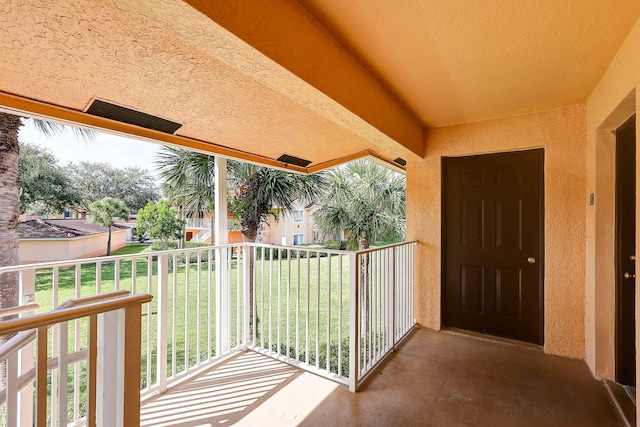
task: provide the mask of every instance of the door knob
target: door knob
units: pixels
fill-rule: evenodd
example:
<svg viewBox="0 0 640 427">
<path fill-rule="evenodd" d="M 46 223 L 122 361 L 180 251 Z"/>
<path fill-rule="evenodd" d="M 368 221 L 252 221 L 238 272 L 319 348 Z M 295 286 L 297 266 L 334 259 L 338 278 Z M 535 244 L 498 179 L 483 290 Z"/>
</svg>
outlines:
<svg viewBox="0 0 640 427">
<path fill-rule="evenodd" d="M 529 257 L 527 260 L 528 263 L 534 264 L 536 261 L 537 260 L 533 257 Z"/>
<path fill-rule="evenodd" d="M 637 276 L 634 274 L 630 274 L 629 272 L 625 272 L 623 275 L 624 279 L 636 278 L 635 277 Z"/>
</svg>

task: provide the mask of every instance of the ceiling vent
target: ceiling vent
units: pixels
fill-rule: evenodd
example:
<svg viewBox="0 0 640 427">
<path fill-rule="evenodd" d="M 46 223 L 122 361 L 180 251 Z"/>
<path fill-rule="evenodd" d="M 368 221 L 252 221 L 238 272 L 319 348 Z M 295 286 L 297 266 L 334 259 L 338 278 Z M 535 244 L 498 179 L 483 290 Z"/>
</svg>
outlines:
<svg viewBox="0 0 640 427">
<path fill-rule="evenodd" d="M 302 167 L 306 167 L 310 164 L 313 163 L 309 160 L 302 159 L 294 156 L 284 154 L 277 158 L 277 160 L 284 163 Z"/>
<path fill-rule="evenodd" d="M 89 114 L 141 127 L 169 134 L 174 134 L 182 125 L 182 124 L 151 115 L 135 110 L 124 107 L 104 101 L 95 99 L 86 111 Z"/>
<path fill-rule="evenodd" d="M 403 159 L 399 157 L 395 159 L 394 162 L 404 167 L 407 163 L 406 160 Z"/>
</svg>

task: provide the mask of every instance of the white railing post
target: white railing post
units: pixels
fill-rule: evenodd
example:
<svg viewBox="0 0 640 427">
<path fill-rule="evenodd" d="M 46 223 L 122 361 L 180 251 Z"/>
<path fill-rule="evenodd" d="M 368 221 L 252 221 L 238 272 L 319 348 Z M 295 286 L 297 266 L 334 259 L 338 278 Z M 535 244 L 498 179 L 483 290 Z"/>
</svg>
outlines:
<svg viewBox="0 0 640 427">
<path fill-rule="evenodd" d="M 349 254 L 350 272 L 350 296 L 349 303 L 350 305 L 349 314 L 349 389 L 352 393 L 357 391 L 359 375 L 359 359 L 360 355 L 359 340 L 359 294 L 358 289 L 359 285 L 358 281 L 359 273 L 359 262 L 357 254 Z"/>
<path fill-rule="evenodd" d="M 389 277 L 389 283 L 388 287 L 389 291 L 388 300 L 388 322 L 387 326 L 389 330 L 388 335 L 388 345 L 390 349 L 395 350 L 396 337 L 395 324 L 395 317 L 396 313 L 395 306 L 396 284 L 395 276 L 396 264 L 396 254 L 397 248 L 394 247 L 390 249 L 389 264 L 389 269 L 388 273 Z"/>
<path fill-rule="evenodd" d="M 226 267 L 227 269 L 227 249 L 218 247 L 215 252 L 216 278 L 216 356 L 220 356 L 224 352 L 229 351 L 229 327 L 230 323 L 229 318 L 229 297 Z M 215 190 L 215 205 L 214 214 L 215 230 L 214 237 L 216 246 L 228 244 L 227 209 L 227 160 L 217 155 L 214 160 L 215 176 L 214 184 Z"/>
<path fill-rule="evenodd" d="M 96 376 L 96 418 L 98 426 L 110 426 L 119 427 L 123 426 L 123 405 L 122 398 L 124 387 L 124 322 L 124 310 L 116 310 L 98 315 L 97 367 Z M 61 399 L 67 399 L 65 394 Z"/>
<path fill-rule="evenodd" d="M 19 414 L 18 425 L 22 425 L 29 426 L 33 425 L 33 407 L 34 403 L 33 394 L 33 383 L 31 382 L 23 388 L 19 394 L 18 400 Z M 35 301 L 35 269 L 20 270 L 19 279 L 20 304 L 23 305 Z M 31 343 L 24 346 L 20 352 L 18 373 L 21 375 L 34 368 L 34 344 Z"/>
<path fill-rule="evenodd" d="M 158 255 L 158 285 L 157 308 L 157 380 L 160 394 L 167 390 L 167 365 L 168 361 L 167 354 L 168 336 L 169 332 L 168 327 L 168 270 L 169 258 L 167 254 Z M 146 363 L 152 363 L 149 359 Z"/>
</svg>

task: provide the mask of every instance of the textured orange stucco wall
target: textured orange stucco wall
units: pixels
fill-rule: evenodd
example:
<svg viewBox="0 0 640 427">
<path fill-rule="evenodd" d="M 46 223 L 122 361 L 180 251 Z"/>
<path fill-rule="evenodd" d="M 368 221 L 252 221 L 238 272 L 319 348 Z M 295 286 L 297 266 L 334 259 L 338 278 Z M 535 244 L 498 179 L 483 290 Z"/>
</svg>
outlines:
<svg viewBox="0 0 640 427">
<path fill-rule="evenodd" d="M 545 273 L 544 278 L 545 296 L 544 309 L 545 352 L 575 358 L 584 358 L 584 288 L 585 266 L 585 198 L 586 194 L 584 121 L 585 113 L 584 106 L 577 105 L 564 108 L 494 120 L 434 129 L 426 135 L 426 155 L 422 161 L 411 160 L 407 166 L 407 239 L 420 241 L 416 254 L 416 317 L 421 325 L 435 329 L 441 328 L 441 158 L 448 156 L 460 156 L 540 148 L 544 148 L 545 154 L 544 174 L 545 226 Z"/>
<path fill-rule="evenodd" d="M 587 208 L 587 259 L 585 303 L 585 359 L 596 377 L 613 379 L 615 375 L 615 182 L 615 137 L 613 131 L 638 110 L 637 88 L 640 83 L 640 22 L 638 20 L 586 103 L 587 183 L 587 193 L 595 193 L 595 205 Z M 640 234 L 636 234 L 636 254 L 640 253 Z M 640 306 L 640 293 L 636 292 L 636 307 Z M 640 189 L 640 173 L 635 186 Z M 635 210 L 640 213 L 640 197 Z M 636 329 L 640 328 L 640 322 L 636 315 Z M 637 130 L 637 141 L 640 141 L 640 129 Z M 636 371 L 640 374 L 640 363 Z"/>
</svg>

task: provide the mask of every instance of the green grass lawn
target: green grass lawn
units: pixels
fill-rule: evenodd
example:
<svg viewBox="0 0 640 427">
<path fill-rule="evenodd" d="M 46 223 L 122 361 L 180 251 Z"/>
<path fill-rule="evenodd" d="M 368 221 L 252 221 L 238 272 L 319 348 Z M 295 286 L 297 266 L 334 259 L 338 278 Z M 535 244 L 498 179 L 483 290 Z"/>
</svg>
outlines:
<svg viewBox="0 0 640 427">
<path fill-rule="evenodd" d="M 342 330 L 343 342 L 348 336 L 348 305 L 349 289 L 348 261 L 344 258 L 340 280 L 338 256 L 332 256 L 330 273 L 328 258 L 312 258 L 307 266 L 306 259 L 301 259 L 299 273 L 297 260 L 257 260 L 255 266 L 256 309 L 258 320 L 256 338 L 257 344 L 276 351 L 279 347 L 284 355 L 287 345 L 290 349 L 289 356 L 305 362 L 307 353 L 311 364 L 315 363 L 316 342 L 321 360 L 326 360 L 327 341 L 333 348 L 338 346 L 338 328 Z M 215 262 L 209 264 L 205 254 L 199 275 L 197 263 L 191 262 L 188 267 L 183 263 L 178 263 L 174 272 L 170 265 L 168 279 L 168 339 L 169 375 L 173 373 L 173 346 L 175 345 L 176 368 L 178 372 L 198 362 L 197 346 L 200 342 L 200 360 L 207 359 L 214 350 L 215 338 Z M 53 269 L 40 269 L 36 275 L 36 302 L 40 304 L 40 312 L 49 311 L 68 299 L 112 291 L 117 288 L 153 294 L 154 300 L 143 311 L 143 350 L 150 339 L 154 347 L 151 356 L 152 367 L 155 367 L 155 344 L 157 337 L 156 325 L 158 309 L 157 292 L 157 263 L 145 257 L 135 261 L 135 271 L 131 260 L 84 264 L 78 268 L 81 286 L 76 288 L 76 267 L 57 269 L 59 287 L 57 297 L 52 290 Z M 229 276 L 230 290 L 229 325 L 231 346 L 239 345 L 238 326 L 243 320 L 239 315 L 237 302 L 243 300 L 243 285 L 238 282 L 237 259 L 230 260 Z M 84 349 L 86 322 L 81 322 L 80 348 Z M 145 378 L 147 353 L 143 351 L 143 376 Z M 69 335 L 73 338 L 75 325 L 71 324 Z M 155 381 L 155 369 L 152 369 L 150 381 Z M 175 341 L 171 335 L 175 324 L 176 334 Z M 197 333 L 198 322 L 201 330 L 199 341 Z M 73 352 L 73 343 L 69 343 L 69 350 Z M 151 319 L 151 334 L 147 331 Z M 287 316 L 290 324 L 287 330 Z M 317 324 L 319 333 L 315 333 Z M 327 330 L 331 331 L 328 339 Z"/>
<path fill-rule="evenodd" d="M 136 254 L 144 252 L 149 252 L 151 247 L 151 246 L 147 244 L 137 243 L 129 243 L 124 247 L 112 252 L 112 255 L 123 255 Z"/>
<path fill-rule="evenodd" d="M 300 269 L 296 259 L 268 260 L 258 259 L 255 263 L 255 292 L 257 323 L 256 344 L 323 369 L 328 359 L 331 371 L 338 372 L 338 348 L 342 351 L 341 375 L 346 376 L 348 371 L 349 263 L 345 256 L 341 266 L 336 256 L 300 260 Z M 124 249 L 130 254 L 143 255 L 134 263 L 130 260 L 83 264 L 77 268 L 41 269 L 36 272 L 36 302 L 41 305 L 40 312 L 45 312 L 72 298 L 121 289 L 154 295 L 153 301 L 143 308 L 142 325 L 142 338 L 141 389 L 156 382 L 158 293 L 157 260 L 144 255 L 147 245 L 132 245 Z M 216 316 L 215 273 L 215 262 L 209 263 L 205 252 L 198 272 L 197 257 L 193 256 L 188 266 L 183 262 L 170 262 L 168 278 L 168 375 L 171 376 L 197 364 L 199 343 L 199 360 L 204 361 L 215 355 L 215 320 Z M 227 309 L 229 313 L 230 347 L 243 343 L 237 326 L 243 323 L 237 303 L 243 301 L 243 283 L 238 277 L 238 260 L 231 259 L 228 271 L 230 303 Z M 69 323 L 69 352 L 74 351 L 75 328 L 79 327 L 80 334 L 79 349 L 86 348 L 87 320 Z M 86 362 L 80 364 L 80 385 L 81 401 L 86 402 Z M 52 292 L 53 275 L 57 275 L 59 284 L 57 296 Z M 74 372 L 71 366 L 68 375 L 71 390 Z M 76 289 L 76 269 L 79 273 L 80 286 Z M 342 331 L 342 342 L 338 342 L 338 328 Z M 149 352 L 146 345 L 150 340 L 152 345 Z M 175 326 L 175 339 L 172 332 Z"/>
</svg>

